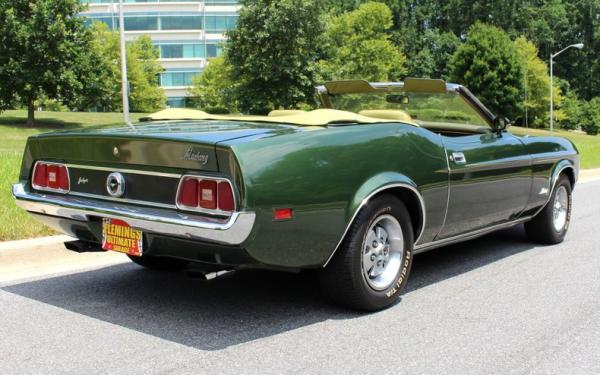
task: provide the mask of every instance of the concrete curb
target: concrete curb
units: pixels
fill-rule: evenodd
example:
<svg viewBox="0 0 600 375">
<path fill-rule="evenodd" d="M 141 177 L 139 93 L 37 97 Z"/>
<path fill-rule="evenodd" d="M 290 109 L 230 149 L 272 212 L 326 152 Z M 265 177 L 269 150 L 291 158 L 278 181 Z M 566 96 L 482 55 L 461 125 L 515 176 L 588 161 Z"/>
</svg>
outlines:
<svg viewBox="0 0 600 375">
<path fill-rule="evenodd" d="M 18 249 L 31 248 L 31 249 L 40 248 L 49 245 L 59 244 L 66 241 L 73 240 L 73 238 L 69 236 L 63 235 L 54 235 L 56 236 L 51 236 L 28 239 L 11 241 L 0 242 L 0 252 Z"/>
<path fill-rule="evenodd" d="M 596 168 L 598 169 L 590 169 L 580 170 L 579 173 L 579 181 L 581 182 L 585 182 L 594 181 L 600 179 L 600 168 Z"/>
</svg>

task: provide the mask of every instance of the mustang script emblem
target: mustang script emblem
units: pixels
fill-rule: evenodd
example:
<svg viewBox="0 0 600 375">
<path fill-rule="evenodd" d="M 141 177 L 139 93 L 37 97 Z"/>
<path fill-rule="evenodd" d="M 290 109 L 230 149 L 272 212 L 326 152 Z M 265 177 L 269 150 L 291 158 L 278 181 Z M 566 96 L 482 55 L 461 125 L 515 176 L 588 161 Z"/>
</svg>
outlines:
<svg viewBox="0 0 600 375">
<path fill-rule="evenodd" d="M 200 162 L 203 166 L 207 164 L 209 159 L 209 155 L 202 153 L 201 151 L 195 150 L 191 147 L 186 150 L 186 151 L 182 158 L 183 160 L 196 161 Z"/>
<path fill-rule="evenodd" d="M 78 185 L 85 184 L 88 182 L 88 179 L 83 177 L 79 177 L 79 178 L 77 182 Z"/>
</svg>

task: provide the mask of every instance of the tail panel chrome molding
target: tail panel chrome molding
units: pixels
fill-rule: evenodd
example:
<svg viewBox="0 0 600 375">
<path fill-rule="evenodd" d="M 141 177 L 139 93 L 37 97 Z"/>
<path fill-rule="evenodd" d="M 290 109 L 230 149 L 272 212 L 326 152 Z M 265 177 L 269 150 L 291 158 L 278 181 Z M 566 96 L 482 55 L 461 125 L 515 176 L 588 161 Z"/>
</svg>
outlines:
<svg viewBox="0 0 600 375">
<path fill-rule="evenodd" d="M 90 221 L 90 217 L 97 217 L 119 219 L 123 220 L 133 227 L 142 231 L 219 243 L 229 245 L 238 245 L 245 241 L 251 233 L 255 220 L 255 212 L 234 212 L 230 217 L 221 219 L 217 218 L 186 214 L 172 210 L 148 207 L 142 207 L 113 202 L 96 200 L 70 196 L 64 196 L 27 192 L 24 184 L 14 184 L 13 189 L 13 195 L 16 200 L 16 204 L 29 212 L 85 222 Z"/>
</svg>

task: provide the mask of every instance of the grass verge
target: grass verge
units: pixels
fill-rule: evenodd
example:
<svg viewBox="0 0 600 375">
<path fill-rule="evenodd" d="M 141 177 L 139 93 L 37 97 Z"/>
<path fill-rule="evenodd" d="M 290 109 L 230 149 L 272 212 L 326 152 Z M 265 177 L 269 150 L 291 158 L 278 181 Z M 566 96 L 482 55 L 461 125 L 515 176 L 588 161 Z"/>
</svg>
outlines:
<svg viewBox="0 0 600 375">
<path fill-rule="evenodd" d="M 600 168 L 600 136 L 595 136 L 562 130 L 557 130 L 552 133 L 548 130 L 517 127 L 511 127 L 510 131 L 517 135 L 546 136 L 557 136 L 569 139 L 575 144 L 580 153 L 581 161 L 580 169 L 585 169 Z"/>
<path fill-rule="evenodd" d="M 11 187 L 18 179 L 22 155 L 27 138 L 32 135 L 57 130 L 75 129 L 90 126 L 108 124 L 117 124 L 122 123 L 122 115 L 118 113 L 55 112 L 36 112 L 36 126 L 31 128 L 24 127 L 26 119 L 26 111 L 15 110 L 3 112 L 0 116 L 0 241 L 22 239 L 54 234 L 53 230 L 39 223 L 24 211 L 16 206 L 12 198 Z M 132 120 L 136 120 L 144 114 L 132 114 Z"/>
</svg>

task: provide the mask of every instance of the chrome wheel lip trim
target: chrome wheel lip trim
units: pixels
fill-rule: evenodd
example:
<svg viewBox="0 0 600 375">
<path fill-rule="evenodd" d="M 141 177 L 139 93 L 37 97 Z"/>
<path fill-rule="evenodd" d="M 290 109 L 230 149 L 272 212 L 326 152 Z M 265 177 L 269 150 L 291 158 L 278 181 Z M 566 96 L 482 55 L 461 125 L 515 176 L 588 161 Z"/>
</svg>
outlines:
<svg viewBox="0 0 600 375">
<path fill-rule="evenodd" d="M 563 231 L 567 223 L 567 219 L 569 207 L 569 199 L 567 190 L 564 186 L 560 186 L 556 192 L 553 203 L 552 221 L 553 227 L 556 232 L 560 232 Z"/>
<path fill-rule="evenodd" d="M 376 218 L 365 233 L 362 243 L 361 250 L 361 268 L 362 274 L 369 287 L 377 291 L 382 291 L 390 287 L 395 281 L 399 274 L 405 249 L 402 227 L 396 218 L 389 214 L 385 214 Z M 378 265 L 366 267 L 365 260 L 366 254 L 370 257 L 374 256 Z M 383 234 L 384 240 L 380 238 L 372 237 L 378 227 L 384 230 L 378 233 Z M 377 242 L 376 251 L 373 251 L 373 242 Z M 386 256 L 384 251 L 387 245 L 389 251 Z M 377 267 L 375 274 L 372 269 Z M 367 252 L 367 247 L 371 250 Z"/>
<path fill-rule="evenodd" d="M 427 217 L 425 202 L 420 192 L 415 186 L 405 183 L 393 183 L 384 185 L 373 191 L 367 196 L 366 196 L 355 210 L 343 233 L 336 246 L 322 267 L 325 268 L 330 262 L 342 244 L 360 210 L 366 206 L 372 197 L 381 192 L 398 187 L 407 189 L 416 195 L 419 201 L 420 211 L 422 218 L 418 232 L 418 236 L 414 242 L 415 246 L 418 244 L 425 230 Z"/>
</svg>

